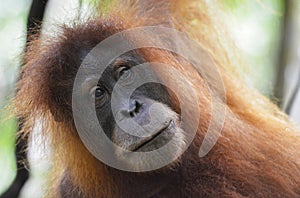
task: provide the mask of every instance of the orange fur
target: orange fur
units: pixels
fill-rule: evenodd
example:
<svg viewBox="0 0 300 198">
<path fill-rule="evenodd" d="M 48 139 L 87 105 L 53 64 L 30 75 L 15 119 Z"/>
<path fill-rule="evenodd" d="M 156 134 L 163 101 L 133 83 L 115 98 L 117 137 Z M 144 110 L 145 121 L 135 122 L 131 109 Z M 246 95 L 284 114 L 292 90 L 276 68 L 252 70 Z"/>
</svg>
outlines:
<svg viewBox="0 0 300 198">
<path fill-rule="evenodd" d="M 53 166 L 49 180 L 48 197 L 59 197 L 59 184 L 65 170 L 71 171 L 70 179 L 74 186 L 74 190 L 80 189 L 81 196 L 96 197 L 130 197 L 133 190 L 144 186 L 130 186 L 127 182 L 136 180 L 141 183 L 148 179 L 160 178 L 157 173 L 127 173 L 111 169 L 94 158 L 83 145 L 78 137 L 72 118 L 70 101 L 63 101 L 56 96 L 72 89 L 72 82 L 67 81 L 63 74 L 75 74 L 77 68 L 71 68 L 72 64 L 77 64 L 78 60 L 73 56 L 74 48 L 83 46 L 82 41 L 92 41 L 96 44 L 105 38 L 117 32 L 130 28 L 148 25 L 156 25 L 169 26 L 185 32 L 194 39 L 198 41 L 200 45 L 210 53 L 217 65 L 225 84 L 227 101 L 226 106 L 226 117 L 225 124 L 217 144 L 209 154 L 203 158 L 198 158 L 198 151 L 206 131 L 211 114 L 209 106 L 211 102 L 209 89 L 203 79 L 196 75 L 186 61 L 166 51 L 153 49 L 145 49 L 141 51 L 148 61 L 162 62 L 176 67 L 186 78 L 190 79 L 195 90 L 199 90 L 198 96 L 201 112 L 201 118 L 198 132 L 194 141 L 182 158 L 180 171 L 171 174 L 170 179 L 174 176 L 177 183 L 169 187 L 167 195 L 190 197 L 200 196 L 219 197 L 300 197 L 300 138 L 295 127 L 288 121 L 287 117 L 273 104 L 254 90 L 247 87 L 237 75 L 233 68 L 236 63 L 232 61 L 233 53 L 229 51 L 231 45 L 217 26 L 216 21 L 217 15 L 211 14 L 211 9 L 205 1 L 192 0 L 188 2 L 183 0 L 167 1 L 163 2 L 152 0 L 143 7 L 144 11 L 139 14 L 140 4 L 135 1 L 115 1 L 107 12 L 101 11 L 102 15 L 84 22 L 58 28 L 58 34 L 31 42 L 26 55 L 26 62 L 21 72 L 21 79 L 16 86 L 19 90 L 15 98 L 14 104 L 18 115 L 22 115 L 25 119 L 23 134 L 31 131 L 37 122 L 42 126 L 41 135 L 51 144 Z M 179 80 L 175 77 L 169 76 L 163 70 L 155 72 L 163 79 L 180 84 Z M 184 92 L 184 85 L 180 85 L 177 90 L 189 103 L 189 94 Z M 54 119 L 53 113 L 61 118 L 59 122 Z M 98 31 L 103 25 L 107 28 L 104 32 Z M 167 173 L 162 173 L 164 177 L 168 177 Z M 168 11 L 167 15 L 161 14 Z"/>
</svg>

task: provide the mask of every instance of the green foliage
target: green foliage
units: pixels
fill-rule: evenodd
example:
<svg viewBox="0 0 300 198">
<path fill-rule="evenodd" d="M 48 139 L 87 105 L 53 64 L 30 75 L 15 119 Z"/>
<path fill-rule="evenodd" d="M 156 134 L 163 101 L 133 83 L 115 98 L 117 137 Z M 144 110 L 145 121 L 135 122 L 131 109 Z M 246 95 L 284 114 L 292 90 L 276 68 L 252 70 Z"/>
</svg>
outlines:
<svg viewBox="0 0 300 198">
<path fill-rule="evenodd" d="M 218 2 L 222 5 L 223 5 L 225 9 L 232 10 L 237 9 L 240 5 L 244 3 L 245 0 L 219 0 Z"/>
<path fill-rule="evenodd" d="M 113 1 L 114 0 L 83 0 L 83 4 L 84 3 L 91 5 L 96 6 L 100 5 L 101 9 L 105 10 L 110 6 Z"/>
<path fill-rule="evenodd" d="M 270 96 L 272 89 L 275 75 L 276 59 L 278 51 L 282 20 L 285 0 L 217 0 L 229 17 L 223 21 L 230 20 L 229 30 L 232 31 L 232 38 L 233 38 L 249 66 L 245 68 L 241 67 L 237 68 L 248 81 L 250 86 L 255 87 L 267 96 Z"/>
<path fill-rule="evenodd" d="M 0 165 L 1 169 L 0 174 L 0 195 L 7 188 L 12 180 L 16 173 L 16 166 L 14 156 L 15 130 L 16 132 L 16 122 L 14 118 L 8 119 L 6 118 L 6 114 L 2 112 L 0 116 L 0 152 Z"/>
</svg>

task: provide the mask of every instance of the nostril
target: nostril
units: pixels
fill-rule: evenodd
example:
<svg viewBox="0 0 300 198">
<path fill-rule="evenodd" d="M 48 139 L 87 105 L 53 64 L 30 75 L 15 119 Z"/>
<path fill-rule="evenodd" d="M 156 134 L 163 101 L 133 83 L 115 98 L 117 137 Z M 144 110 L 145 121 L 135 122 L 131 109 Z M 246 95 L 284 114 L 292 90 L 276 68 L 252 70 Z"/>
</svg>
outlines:
<svg viewBox="0 0 300 198">
<path fill-rule="evenodd" d="M 135 112 L 138 113 L 139 113 L 140 109 L 142 105 L 143 104 L 141 104 L 137 101 L 135 101 L 135 107 L 136 105 Z"/>
<path fill-rule="evenodd" d="M 129 115 L 132 117 L 136 116 L 137 113 L 139 113 L 140 109 L 142 105 L 143 104 L 140 104 L 136 99 L 133 103 L 132 107 L 131 105 L 129 111 Z"/>
<path fill-rule="evenodd" d="M 134 117 L 135 115 L 135 111 L 129 111 L 129 113 L 130 117 Z"/>
</svg>

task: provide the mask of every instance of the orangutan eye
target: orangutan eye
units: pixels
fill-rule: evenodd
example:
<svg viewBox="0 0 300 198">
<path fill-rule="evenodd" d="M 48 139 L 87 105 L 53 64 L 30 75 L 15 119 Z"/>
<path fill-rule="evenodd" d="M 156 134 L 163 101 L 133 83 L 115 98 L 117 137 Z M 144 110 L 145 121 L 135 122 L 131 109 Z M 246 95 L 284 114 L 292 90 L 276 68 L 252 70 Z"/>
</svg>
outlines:
<svg viewBox="0 0 300 198">
<path fill-rule="evenodd" d="M 118 78 L 126 79 L 130 78 L 132 73 L 129 67 L 123 66 L 119 68 L 118 68 L 117 72 Z"/>
<path fill-rule="evenodd" d="M 105 94 L 105 90 L 99 86 L 97 86 L 95 90 L 95 94 L 94 92 L 95 95 L 95 99 L 101 99 Z"/>
<path fill-rule="evenodd" d="M 97 104 L 98 103 L 104 100 L 107 92 L 106 92 L 105 88 L 102 87 L 98 85 L 94 87 L 90 90 L 90 96 L 93 100 L 94 98 Z"/>
</svg>

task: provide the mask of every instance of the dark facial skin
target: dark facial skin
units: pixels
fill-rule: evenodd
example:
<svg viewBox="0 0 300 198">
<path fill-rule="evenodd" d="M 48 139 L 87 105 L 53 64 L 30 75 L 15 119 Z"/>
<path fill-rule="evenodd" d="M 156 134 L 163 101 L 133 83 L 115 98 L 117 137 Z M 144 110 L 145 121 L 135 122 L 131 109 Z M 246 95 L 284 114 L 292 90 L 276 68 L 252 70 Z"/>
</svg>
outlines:
<svg viewBox="0 0 300 198">
<path fill-rule="evenodd" d="M 145 138 L 135 136 L 123 130 L 117 125 L 111 109 L 111 98 L 114 87 L 120 78 L 122 78 L 128 87 L 135 79 L 134 75 L 150 75 L 155 76 L 154 71 L 148 70 L 143 70 L 142 73 L 137 73 L 132 69 L 136 66 L 145 62 L 137 52 L 129 52 L 112 61 L 112 63 L 106 68 L 98 82 L 97 86 L 90 88 L 90 97 L 95 100 L 96 112 L 101 126 L 108 137 L 117 145 L 131 151 L 148 151 L 157 149 L 167 143 L 173 136 L 171 130 L 174 126 L 174 115 L 170 115 L 169 110 L 164 113 L 159 115 L 163 121 L 159 126 L 154 126 L 146 131 L 150 133 L 150 137 Z M 127 98 L 122 98 L 122 93 L 119 93 L 120 95 L 118 107 L 120 110 L 121 119 L 132 119 L 137 124 L 142 127 L 150 123 L 151 119 L 149 111 L 152 104 L 161 104 L 165 107 L 171 107 L 172 104 L 169 93 L 166 87 L 158 83 L 146 83 L 136 89 L 130 97 L 129 106 Z"/>
<path fill-rule="evenodd" d="M 132 135 L 131 125 L 128 126 L 129 131 L 125 131 L 119 127 L 113 114 L 111 105 L 112 93 L 120 78 L 123 78 L 127 86 L 133 84 L 136 78 L 133 76 L 138 75 L 144 76 L 150 75 L 154 78 L 158 78 L 156 74 L 151 68 L 143 70 L 136 74 L 135 67 L 146 62 L 138 52 L 132 51 L 114 59 L 104 71 L 100 79 L 96 79 L 99 75 L 95 72 L 95 76 L 89 74 L 86 78 L 88 79 L 86 85 L 82 85 L 87 97 L 95 101 L 95 106 L 98 119 L 101 126 L 107 136 L 118 146 L 126 150 L 136 152 L 146 152 L 155 150 L 167 144 L 171 139 L 176 138 L 178 141 L 176 148 L 172 149 L 172 154 L 180 151 L 184 144 L 184 135 L 178 124 L 180 112 L 180 108 L 174 108 L 176 103 L 178 103 L 177 99 L 169 89 L 161 84 L 157 83 L 146 83 L 134 90 L 130 97 L 129 104 L 127 99 L 122 97 L 123 93 L 118 93 L 119 104 L 116 104 L 121 113 L 121 119 L 130 119 L 143 128 L 145 125 L 149 124 L 151 119 L 157 119 L 161 121 L 155 126 L 150 126 L 147 131 L 151 135 L 147 137 L 140 137 Z M 160 189 L 173 182 L 177 182 L 178 174 L 171 174 L 177 166 L 173 165 L 171 170 L 167 168 L 157 174 L 150 174 L 141 175 L 134 173 L 121 171 L 124 177 L 128 179 L 134 175 L 134 181 L 126 181 L 130 183 L 135 182 L 137 174 L 143 186 L 143 190 L 139 189 L 127 189 L 128 194 L 122 196 L 127 197 L 131 197 L 135 196 L 140 197 L 146 194 L 152 196 L 157 193 L 156 189 Z M 72 182 L 66 176 L 70 174 L 67 170 L 60 186 L 62 197 L 78 197 L 79 190 L 69 192 L 70 189 L 74 189 Z M 135 164 L 136 168 L 148 162 L 142 159 L 129 158 L 121 153 L 114 153 L 122 161 L 124 166 L 128 165 L 126 161 L 135 162 L 129 165 Z M 152 105 L 158 105 L 160 110 L 158 114 L 154 114 L 150 119 L 150 110 Z M 118 178 L 116 182 L 122 182 L 116 185 L 120 190 L 125 183 Z M 117 172 L 118 176 L 121 170 L 110 169 L 113 175 Z M 177 189 L 173 189 L 166 192 L 173 192 Z M 93 82 L 90 86 L 88 80 Z M 96 87 L 94 82 L 98 82 Z"/>
</svg>

